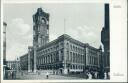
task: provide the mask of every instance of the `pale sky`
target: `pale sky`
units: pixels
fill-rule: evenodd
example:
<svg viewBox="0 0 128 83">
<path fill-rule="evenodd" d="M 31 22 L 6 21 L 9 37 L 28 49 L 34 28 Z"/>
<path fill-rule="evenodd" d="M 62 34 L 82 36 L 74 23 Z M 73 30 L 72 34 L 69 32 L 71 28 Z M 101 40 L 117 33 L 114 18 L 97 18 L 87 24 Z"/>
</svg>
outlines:
<svg viewBox="0 0 128 83">
<path fill-rule="evenodd" d="M 104 4 L 102 3 L 69 3 L 66 4 L 62 3 L 53 3 L 33 4 L 25 3 L 23 4 L 4 4 L 4 20 L 7 24 L 8 25 L 7 28 L 7 60 L 13 60 L 17 57 L 21 56 L 26 53 L 27 53 L 29 44 L 30 45 L 32 45 L 33 37 L 33 24 L 32 15 L 36 13 L 37 9 L 37 8 L 42 7 L 42 9 L 46 12 L 50 14 L 49 22 L 50 26 L 49 25 L 50 35 L 49 33 L 50 41 L 51 41 L 55 39 L 59 36 L 63 34 L 64 34 L 64 19 L 66 19 L 65 25 L 66 31 L 65 29 L 65 33 L 69 35 L 73 38 L 78 40 L 84 43 L 88 43 L 92 46 L 96 47 L 98 49 L 101 44 L 101 31 L 103 26 L 104 28 Z"/>
</svg>

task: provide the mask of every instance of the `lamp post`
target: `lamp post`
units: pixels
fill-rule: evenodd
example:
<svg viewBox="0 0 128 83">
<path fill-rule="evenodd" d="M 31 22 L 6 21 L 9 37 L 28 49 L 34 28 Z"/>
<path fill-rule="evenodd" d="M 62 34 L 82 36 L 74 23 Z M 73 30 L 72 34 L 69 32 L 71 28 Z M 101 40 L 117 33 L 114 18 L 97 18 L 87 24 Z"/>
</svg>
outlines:
<svg viewBox="0 0 128 83">
<path fill-rule="evenodd" d="M 5 22 L 3 22 L 3 76 L 5 80 L 7 77 L 7 73 L 6 68 L 7 70 L 6 59 L 6 31 L 7 23 Z"/>
</svg>

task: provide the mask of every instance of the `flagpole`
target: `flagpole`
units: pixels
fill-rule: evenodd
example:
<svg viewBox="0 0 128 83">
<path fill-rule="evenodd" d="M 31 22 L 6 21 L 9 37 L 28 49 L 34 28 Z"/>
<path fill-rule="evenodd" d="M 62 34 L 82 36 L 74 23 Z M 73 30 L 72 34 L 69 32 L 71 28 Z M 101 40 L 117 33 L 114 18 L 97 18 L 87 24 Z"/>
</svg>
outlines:
<svg viewBox="0 0 128 83">
<path fill-rule="evenodd" d="M 65 35 L 65 30 L 66 24 L 65 26 L 66 19 L 64 17 L 64 33 Z"/>
</svg>

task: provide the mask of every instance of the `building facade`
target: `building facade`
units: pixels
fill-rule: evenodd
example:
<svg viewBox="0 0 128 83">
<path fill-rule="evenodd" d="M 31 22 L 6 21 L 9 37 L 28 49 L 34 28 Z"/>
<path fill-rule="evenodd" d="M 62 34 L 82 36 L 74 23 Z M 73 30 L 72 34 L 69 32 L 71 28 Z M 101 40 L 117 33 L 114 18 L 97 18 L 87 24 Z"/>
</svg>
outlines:
<svg viewBox="0 0 128 83">
<path fill-rule="evenodd" d="M 37 56 L 37 61 L 38 69 L 46 69 L 57 70 L 61 72 L 59 73 L 65 73 L 65 74 L 69 72 L 78 72 L 76 71 L 82 72 L 84 68 L 85 63 L 84 61 L 85 57 L 84 46 L 85 44 L 82 43 L 74 39 L 73 39 L 69 36 L 65 34 L 59 37 L 55 40 L 51 42 L 50 42 L 43 47 L 38 49 Z"/>
<path fill-rule="evenodd" d="M 28 54 L 26 54 L 20 57 L 20 62 L 21 70 L 28 70 Z"/>
<path fill-rule="evenodd" d="M 44 12 L 41 8 L 38 8 L 36 14 L 33 15 L 33 24 L 34 22 L 33 31 L 33 46 L 29 46 L 28 49 L 28 53 L 23 56 L 22 55 L 20 59 L 21 61 L 21 69 L 24 70 L 28 70 L 28 72 L 35 72 L 38 70 L 49 70 L 58 71 L 59 73 L 66 74 L 74 72 L 85 72 L 83 71 L 87 69 L 92 70 L 98 70 L 99 66 L 99 57 L 101 53 L 100 52 L 98 49 L 93 47 L 86 43 L 83 43 L 73 38 L 66 34 L 64 34 L 60 36 L 56 39 L 50 42 L 49 41 L 49 14 Z"/>
<path fill-rule="evenodd" d="M 86 61 L 85 59 L 86 63 L 86 66 L 85 64 L 86 68 L 87 69 L 94 71 L 99 71 L 100 70 L 100 66 L 101 58 L 100 58 L 102 55 L 101 51 L 99 50 L 101 49 L 97 49 L 91 46 L 90 47 L 87 43 L 86 47 L 85 51 L 86 49 L 86 55 L 85 53 L 86 57 Z"/>
<path fill-rule="evenodd" d="M 7 66 L 8 70 L 12 70 L 19 71 L 21 66 L 20 65 L 20 61 L 16 61 L 18 60 L 14 61 L 6 61 Z"/>
</svg>

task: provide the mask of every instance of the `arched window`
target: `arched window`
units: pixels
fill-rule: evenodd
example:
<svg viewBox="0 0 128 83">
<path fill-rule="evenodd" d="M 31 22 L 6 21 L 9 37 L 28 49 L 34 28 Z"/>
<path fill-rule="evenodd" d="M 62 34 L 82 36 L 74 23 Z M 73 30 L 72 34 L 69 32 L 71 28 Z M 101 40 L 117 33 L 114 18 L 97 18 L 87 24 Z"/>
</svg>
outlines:
<svg viewBox="0 0 128 83">
<path fill-rule="evenodd" d="M 45 18 L 42 18 L 41 21 L 41 23 L 46 24 L 46 22 Z"/>
<path fill-rule="evenodd" d="M 72 45 L 70 45 L 70 49 L 72 50 Z"/>
<path fill-rule="evenodd" d="M 69 43 L 68 42 L 66 46 L 68 50 L 69 47 Z"/>
</svg>

